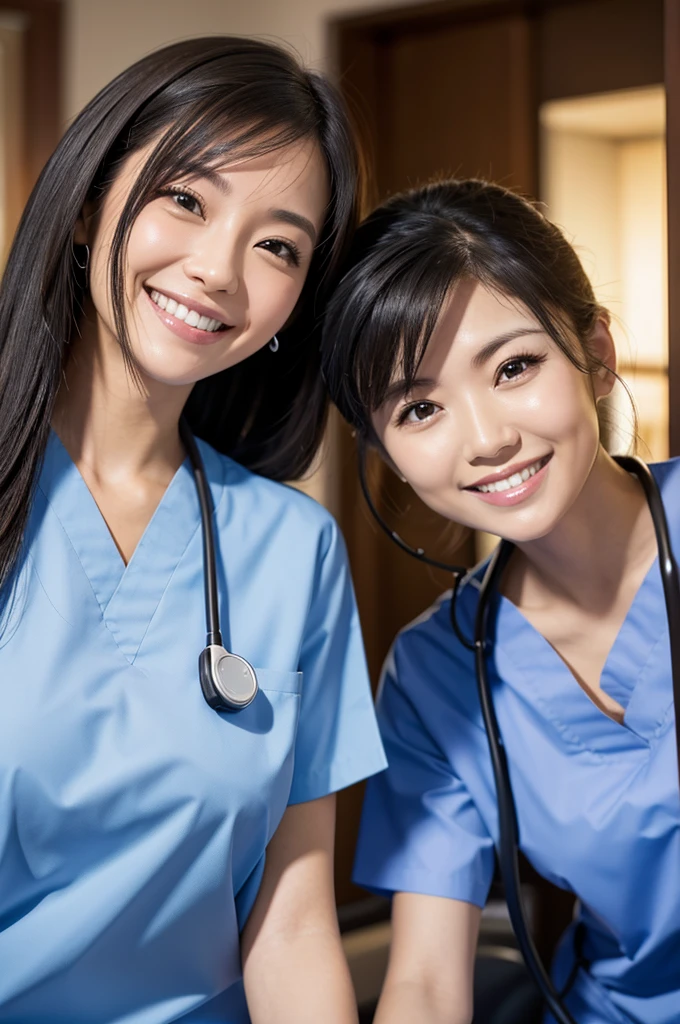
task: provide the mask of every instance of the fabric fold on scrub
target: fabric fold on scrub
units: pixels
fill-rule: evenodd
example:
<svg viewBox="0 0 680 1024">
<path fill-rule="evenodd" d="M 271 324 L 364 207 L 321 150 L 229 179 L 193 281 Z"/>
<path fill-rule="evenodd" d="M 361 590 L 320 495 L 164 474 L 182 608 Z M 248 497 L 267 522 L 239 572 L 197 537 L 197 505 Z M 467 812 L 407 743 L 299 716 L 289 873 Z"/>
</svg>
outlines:
<svg viewBox="0 0 680 1024">
<path fill-rule="evenodd" d="M 343 542 L 329 513 L 298 491 L 256 476 L 199 442 L 215 507 L 218 579 L 225 644 L 256 667 L 261 689 L 252 705 L 237 714 L 216 713 L 204 702 L 198 678 L 198 656 L 205 642 L 202 545 L 199 504 L 188 460 L 178 470 L 126 567 L 86 485 L 59 440 L 52 434 L 35 498 L 20 570 L 0 609 L 0 994 L 0 1021 L 23 1022 L 52 1019 L 55 1010 L 71 1024 L 162 1024 L 174 1020 L 244 1024 L 249 1020 L 241 980 L 239 934 L 256 898 L 269 842 L 288 804 L 316 799 L 384 768 Z"/>
<path fill-rule="evenodd" d="M 641 585 L 606 661 L 601 686 L 625 708 L 623 726 L 609 718 L 590 700 L 557 653 L 506 598 L 496 598 L 494 651 L 488 665 L 495 706 L 506 750 L 519 821 L 521 849 L 540 874 L 579 897 L 584 956 L 590 967 L 578 970 L 566 1004 L 580 1024 L 675 1024 L 680 1018 L 680 816 L 668 626 L 658 559 Z M 368 784 L 354 874 L 357 884 L 384 893 L 404 891 L 449 897 L 484 906 L 494 871 L 494 844 L 498 838 L 496 794 L 476 686 L 474 656 L 454 637 L 449 618 L 450 594 L 445 594 L 429 611 L 399 635 L 384 668 L 377 711 L 390 768 Z M 680 460 L 650 467 L 660 486 L 674 551 L 680 554 Z M 457 608 L 461 630 L 471 638 L 483 566 L 461 585 Z M 558 991 L 571 975 L 575 957 L 574 929 L 567 931 L 552 969 Z"/>
</svg>

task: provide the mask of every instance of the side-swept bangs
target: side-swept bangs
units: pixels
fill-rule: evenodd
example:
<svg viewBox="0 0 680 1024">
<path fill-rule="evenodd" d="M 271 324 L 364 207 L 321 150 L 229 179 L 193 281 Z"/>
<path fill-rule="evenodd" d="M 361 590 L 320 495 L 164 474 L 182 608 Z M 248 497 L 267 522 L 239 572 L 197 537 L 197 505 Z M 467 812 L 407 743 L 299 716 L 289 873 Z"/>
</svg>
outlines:
<svg viewBox="0 0 680 1024">
<path fill-rule="evenodd" d="M 41 175 L 26 206 L 9 255 L 0 291 L 0 589 L 9 577 L 19 553 L 37 474 L 49 436 L 51 417 L 72 338 L 83 310 L 86 260 L 73 238 L 85 204 L 101 202 L 124 160 L 148 145 L 152 149 L 129 195 L 114 235 L 110 256 L 111 294 L 118 336 L 131 374 L 136 373 L 127 331 L 124 286 L 127 242 L 140 208 L 171 182 L 223 166 L 228 160 L 258 156 L 303 140 L 314 140 L 325 159 L 331 198 L 297 308 L 280 336 L 281 346 L 275 360 L 266 349 L 193 387 L 185 412 L 195 433 L 250 468 L 278 480 L 293 480 L 308 470 L 322 440 L 328 399 L 320 374 L 320 314 L 356 223 L 361 181 L 359 156 L 343 103 L 335 89 L 323 77 L 305 69 L 290 51 L 250 38 L 214 37 L 186 40 L 153 53 L 121 73 L 91 101 L 69 127 Z"/>
<path fill-rule="evenodd" d="M 559 231 L 534 206 L 512 192 L 481 180 L 439 182 L 391 199 L 371 215 L 357 231 L 340 283 L 326 311 L 322 347 L 322 365 L 329 392 L 344 417 L 364 435 L 370 434 L 370 415 L 381 407 L 395 378 L 404 379 L 406 389 L 413 385 L 420 364 L 452 288 L 464 278 L 471 278 L 523 305 L 571 361 L 583 372 L 591 372 L 597 364 L 588 353 L 587 340 L 598 317 L 608 318 L 607 312 L 598 304 L 576 254 Z"/>
</svg>

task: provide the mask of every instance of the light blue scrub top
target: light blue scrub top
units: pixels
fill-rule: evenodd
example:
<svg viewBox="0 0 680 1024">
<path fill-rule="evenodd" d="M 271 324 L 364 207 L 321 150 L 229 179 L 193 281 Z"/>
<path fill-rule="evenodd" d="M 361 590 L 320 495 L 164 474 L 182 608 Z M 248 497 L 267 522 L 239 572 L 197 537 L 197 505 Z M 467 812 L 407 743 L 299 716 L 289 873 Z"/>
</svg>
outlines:
<svg viewBox="0 0 680 1024">
<path fill-rule="evenodd" d="M 239 933 L 251 909 L 262 877 L 266 847 L 289 804 L 314 800 L 384 768 L 343 542 L 330 515 L 304 494 L 253 475 L 200 442 L 215 506 L 220 600 L 225 644 L 255 666 L 261 689 L 252 705 L 238 714 L 217 714 L 203 700 L 196 663 L 205 640 L 201 523 L 193 473 L 185 461 L 173 479 L 126 569 L 88 488 L 60 442 L 51 436 L 27 534 L 27 554 L 0 623 L 0 1021 L 37 1024 L 58 1020 L 74 1024 L 155 1024 L 178 1020 L 214 1024 L 243 1024 L 249 1020 L 241 980 Z"/>
<path fill-rule="evenodd" d="M 677 1024 L 680 1020 L 680 804 L 667 618 L 658 561 L 643 582 L 610 653 L 602 675 L 602 688 L 626 709 L 623 726 L 608 718 L 586 695 L 558 655 L 509 600 L 498 598 L 493 655 L 488 665 L 495 706 L 508 757 L 524 854 L 542 876 L 579 896 L 586 968 L 579 969 L 566 1002 L 578 1024 Z M 398 637 L 384 669 L 379 699 L 379 719 L 390 768 L 368 783 L 354 877 L 361 886 L 385 892 L 405 891 L 453 898 L 483 906 L 494 873 L 494 844 L 498 835 L 495 789 L 476 687 L 473 656 L 454 636 L 449 617 L 450 595 L 446 595 Z M 661 488 L 674 550 L 680 558 L 680 460 L 652 467 Z M 481 572 L 476 572 L 462 586 L 457 607 L 462 632 L 472 638 Z M 574 966 L 574 923 L 562 940 L 552 972 L 559 991 L 566 983 Z"/>
</svg>

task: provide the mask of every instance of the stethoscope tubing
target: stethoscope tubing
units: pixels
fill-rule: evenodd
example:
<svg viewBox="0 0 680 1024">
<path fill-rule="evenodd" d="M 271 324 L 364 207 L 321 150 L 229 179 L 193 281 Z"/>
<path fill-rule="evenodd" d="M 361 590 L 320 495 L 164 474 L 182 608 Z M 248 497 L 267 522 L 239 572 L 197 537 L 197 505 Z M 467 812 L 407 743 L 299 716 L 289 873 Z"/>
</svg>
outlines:
<svg viewBox="0 0 680 1024">
<path fill-rule="evenodd" d="M 180 436 L 191 461 L 195 484 L 200 506 L 202 529 L 204 573 L 204 590 L 206 613 L 207 643 L 221 646 L 223 642 L 220 629 L 214 534 L 213 529 L 213 503 L 202 460 L 192 432 L 184 416 L 179 421 Z"/>
<path fill-rule="evenodd" d="M 491 558 L 480 591 L 475 626 L 475 662 L 479 699 L 487 737 L 497 797 L 499 838 L 497 852 L 511 924 L 526 965 L 537 984 L 551 1013 L 559 1024 L 577 1024 L 560 997 L 539 956 L 529 930 L 520 895 L 519 853 L 520 839 L 517 813 L 510 778 L 507 756 L 497 719 L 486 668 L 488 649 L 490 598 L 513 550 L 513 544 L 502 541 Z"/>
<path fill-rule="evenodd" d="M 458 625 L 455 606 L 460 581 L 467 573 L 466 567 L 450 565 L 428 557 L 423 548 L 412 548 L 383 520 L 372 499 L 366 476 L 364 446 L 359 442 L 359 475 L 362 491 L 372 516 L 389 538 L 403 551 L 421 562 L 452 573 L 454 577 L 450 617 L 454 632 L 463 645 L 474 652 L 475 668 L 480 705 L 488 742 L 497 797 L 499 834 L 497 852 L 510 919 L 524 961 L 558 1024 L 577 1024 L 558 993 L 538 954 L 529 930 L 520 895 L 519 855 L 520 835 L 506 752 L 496 715 L 486 667 L 491 599 L 514 547 L 511 543 L 502 540 L 491 557 L 480 590 L 475 621 L 474 644 L 466 639 Z M 615 456 L 616 460 L 623 468 L 637 476 L 643 488 L 652 518 L 659 554 L 659 561 L 668 619 L 679 775 L 680 782 L 680 721 L 676 710 L 680 707 L 680 582 L 671 544 L 665 512 L 657 484 L 647 465 L 633 456 Z"/>
<path fill-rule="evenodd" d="M 647 465 L 637 458 L 626 456 L 619 456 L 616 461 L 627 471 L 636 475 L 644 491 L 649 506 L 655 532 L 659 557 L 659 566 L 661 575 L 668 621 L 674 707 L 676 711 L 675 718 L 676 742 L 678 753 L 678 773 L 680 785 L 680 719 L 678 712 L 680 705 L 680 579 L 676 562 L 673 554 L 665 511 L 657 483 Z"/>
</svg>

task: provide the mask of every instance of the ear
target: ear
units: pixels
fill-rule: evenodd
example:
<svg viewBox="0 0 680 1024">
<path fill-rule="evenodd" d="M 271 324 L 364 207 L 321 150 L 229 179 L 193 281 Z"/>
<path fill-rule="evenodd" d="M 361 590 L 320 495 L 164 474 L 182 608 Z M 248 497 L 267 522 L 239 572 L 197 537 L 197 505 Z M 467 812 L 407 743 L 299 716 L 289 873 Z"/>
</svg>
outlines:
<svg viewBox="0 0 680 1024">
<path fill-rule="evenodd" d="M 611 392 L 616 381 L 615 375 L 617 362 L 615 345 L 610 328 L 608 318 L 600 316 L 588 340 L 588 348 L 598 368 L 592 373 L 592 383 L 594 396 L 596 401 L 608 396 Z"/>
<path fill-rule="evenodd" d="M 82 245 L 91 244 L 92 220 L 95 211 L 92 204 L 88 200 L 83 207 L 76 222 L 73 238 L 73 244 L 78 245 Z"/>
</svg>

